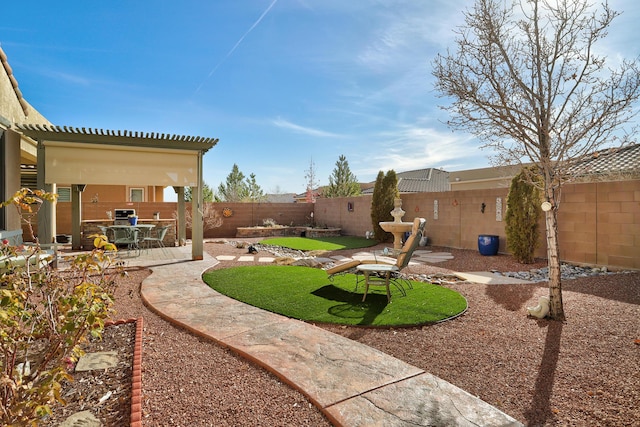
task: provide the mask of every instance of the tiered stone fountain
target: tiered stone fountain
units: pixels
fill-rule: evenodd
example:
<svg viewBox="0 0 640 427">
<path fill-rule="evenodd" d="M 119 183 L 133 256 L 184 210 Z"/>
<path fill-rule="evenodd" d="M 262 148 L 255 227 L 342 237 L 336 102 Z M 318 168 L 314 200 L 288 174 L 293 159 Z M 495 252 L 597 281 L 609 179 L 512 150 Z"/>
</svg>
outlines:
<svg viewBox="0 0 640 427">
<path fill-rule="evenodd" d="M 403 222 L 402 218 L 406 212 L 402 208 L 402 199 L 398 198 L 394 200 L 394 209 L 390 212 L 395 221 L 379 222 L 379 224 L 384 231 L 392 233 L 394 237 L 394 249 L 402 249 L 402 238 L 405 232 L 410 231 L 413 225 L 413 222 Z"/>
</svg>

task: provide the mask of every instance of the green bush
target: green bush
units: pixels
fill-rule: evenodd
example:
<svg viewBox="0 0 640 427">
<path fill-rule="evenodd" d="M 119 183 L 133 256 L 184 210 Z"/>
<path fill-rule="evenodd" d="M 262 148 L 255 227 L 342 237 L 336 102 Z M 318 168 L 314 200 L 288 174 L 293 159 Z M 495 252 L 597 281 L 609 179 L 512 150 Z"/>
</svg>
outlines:
<svg viewBox="0 0 640 427">
<path fill-rule="evenodd" d="M 536 180 L 536 175 L 531 169 L 525 169 L 513 178 L 511 184 L 507 200 L 507 209 L 505 217 L 507 242 L 508 249 L 519 262 L 527 264 L 535 262 L 534 253 L 538 245 L 541 195 L 539 190 L 532 182 Z"/>
<path fill-rule="evenodd" d="M 37 425 L 38 420 L 51 413 L 50 404 L 56 401 L 64 403 L 61 391 L 63 382 L 72 379 L 67 371 L 82 353 L 79 344 L 86 340 L 88 335 L 99 337 L 113 305 L 112 293 L 115 283 L 116 274 L 121 272 L 120 268 L 112 268 L 112 261 L 105 251 L 115 250 L 112 244 L 107 243 L 105 236 L 96 236 L 96 250 L 70 259 L 70 267 L 63 271 L 53 269 L 47 265 L 31 265 L 29 258 L 39 256 L 43 252 L 36 246 L 29 249 L 11 246 L 7 240 L 0 243 L 0 258 L 4 258 L 0 275 L 0 425 Z M 23 213 L 40 204 L 31 202 L 35 199 L 53 200 L 51 194 L 23 189 L 1 207 L 14 204 Z M 24 267 L 8 260 L 17 254 L 28 258 Z"/>
<path fill-rule="evenodd" d="M 374 188 L 372 197 L 371 214 L 372 223 L 374 234 L 374 238 L 379 242 L 387 242 L 392 235 L 385 231 L 380 227 L 379 222 L 394 220 L 390 212 L 394 209 L 394 199 L 399 197 L 397 186 L 397 176 L 394 170 L 389 170 L 386 175 L 381 171 L 379 171 Z"/>
</svg>

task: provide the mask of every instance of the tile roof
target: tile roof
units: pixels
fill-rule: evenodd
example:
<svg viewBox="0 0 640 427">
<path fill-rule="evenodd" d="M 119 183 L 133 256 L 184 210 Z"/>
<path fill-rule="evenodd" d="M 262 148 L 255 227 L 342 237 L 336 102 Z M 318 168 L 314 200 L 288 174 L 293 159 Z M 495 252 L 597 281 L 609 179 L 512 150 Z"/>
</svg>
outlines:
<svg viewBox="0 0 640 427">
<path fill-rule="evenodd" d="M 267 194 L 266 193 L 264 202 L 269 203 L 294 203 L 295 201 L 296 194 L 294 193 L 281 193 L 279 194 Z"/>
<path fill-rule="evenodd" d="M 449 179 L 449 173 L 445 171 L 433 168 L 421 169 L 397 173 L 398 184 L 397 186 L 400 193 L 433 192 L 441 192 L 450 190 Z M 373 185 L 369 188 L 363 190 L 363 194 L 373 194 Z"/>
<path fill-rule="evenodd" d="M 569 168 L 569 173 L 580 175 L 590 175 L 599 174 L 597 175 L 628 173 L 636 174 L 640 173 L 640 144 L 634 144 L 629 146 L 605 149 L 596 152 L 584 159 L 578 162 L 573 166 Z"/>
</svg>

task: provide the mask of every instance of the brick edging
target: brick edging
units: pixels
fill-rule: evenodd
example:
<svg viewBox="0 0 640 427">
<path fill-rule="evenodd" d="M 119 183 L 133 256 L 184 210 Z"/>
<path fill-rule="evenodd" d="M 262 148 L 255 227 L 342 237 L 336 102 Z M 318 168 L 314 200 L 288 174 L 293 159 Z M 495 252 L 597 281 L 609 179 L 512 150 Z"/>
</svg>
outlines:
<svg viewBox="0 0 640 427">
<path fill-rule="evenodd" d="M 142 350 L 143 316 L 136 319 L 134 318 L 105 322 L 105 326 L 113 325 L 117 325 L 136 322 L 136 329 L 134 349 L 132 365 L 132 377 L 131 404 L 130 427 L 142 427 Z"/>
</svg>

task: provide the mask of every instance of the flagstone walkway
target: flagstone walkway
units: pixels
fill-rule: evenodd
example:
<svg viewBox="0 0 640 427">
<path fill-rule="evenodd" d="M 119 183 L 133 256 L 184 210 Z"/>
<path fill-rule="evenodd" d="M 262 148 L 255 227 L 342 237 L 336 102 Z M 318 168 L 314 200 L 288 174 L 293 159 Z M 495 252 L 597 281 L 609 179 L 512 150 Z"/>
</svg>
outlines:
<svg viewBox="0 0 640 427">
<path fill-rule="evenodd" d="M 365 345 L 301 321 L 291 319 L 250 306 L 217 293 L 205 285 L 201 279 L 202 272 L 224 259 L 224 255 L 214 259 L 205 253 L 202 261 L 190 261 L 190 247 L 167 248 L 160 257 L 152 250 L 126 262 L 130 265 L 148 266 L 154 272 L 142 283 L 141 294 L 146 304 L 164 318 L 199 335 L 216 341 L 270 371 L 303 394 L 321 410 L 334 425 L 351 427 L 362 426 L 522 426 L 519 422 L 496 408 L 457 387 L 422 370 Z M 242 255 L 237 261 L 271 262 L 270 257 L 261 255 Z"/>
</svg>

